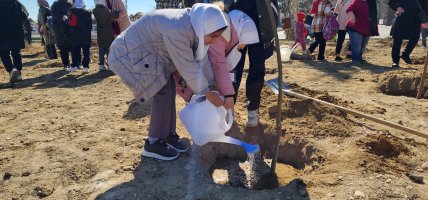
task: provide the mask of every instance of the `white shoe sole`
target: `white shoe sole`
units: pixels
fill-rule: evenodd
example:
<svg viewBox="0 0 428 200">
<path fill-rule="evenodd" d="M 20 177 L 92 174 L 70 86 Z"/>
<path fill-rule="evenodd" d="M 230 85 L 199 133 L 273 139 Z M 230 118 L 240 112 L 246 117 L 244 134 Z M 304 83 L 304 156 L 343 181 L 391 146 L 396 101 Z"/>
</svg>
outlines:
<svg viewBox="0 0 428 200">
<path fill-rule="evenodd" d="M 11 75 L 10 78 L 10 83 L 16 83 L 18 80 L 18 76 L 20 75 L 18 70 L 13 70 Z"/>
<path fill-rule="evenodd" d="M 182 150 L 178 149 L 171 145 L 167 143 L 168 146 L 180 153 L 186 152 L 189 148 L 188 146 L 185 150 Z"/>
<path fill-rule="evenodd" d="M 259 124 L 259 122 L 255 123 L 248 123 L 247 121 L 246 126 L 247 127 L 253 128 L 258 126 Z"/>
<path fill-rule="evenodd" d="M 176 159 L 179 155 L 178 153 L 175 157 L 167 157 L 154 153 L 143 150 L 141 154 L 142 156 L 147 157 L 153 158 L 161 160 L 168 161 Z"/>
</svg>

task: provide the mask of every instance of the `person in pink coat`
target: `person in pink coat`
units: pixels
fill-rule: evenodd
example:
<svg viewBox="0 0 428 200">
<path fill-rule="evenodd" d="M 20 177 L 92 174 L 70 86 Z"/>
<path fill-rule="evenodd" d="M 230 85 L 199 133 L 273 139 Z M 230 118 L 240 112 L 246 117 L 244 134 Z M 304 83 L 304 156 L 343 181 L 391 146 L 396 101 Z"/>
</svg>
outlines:
<svg viewBox="0 0 428 200">
<path fill-rule="evenodd" d="M 304 21 L 306 15 L 302 12 L 298 12 L 296 15 L 298 19 L 295 24 L 295 42 L 293 46 L 298 45 L 300 45 L 304 53 L 306 50 L 306 36 L 308 31 L 307 30 L 305 26 Z"/>
<path fill-rule="evenodd" d="M 119 34 L 127 29 L 131 24 L 131 22 L 128 15 L 127 10 L 122 0 L 105 0 L 106 2 L 107 7 L 113 12 L 118 14 L 119 17 L 117 19 L 112 22 L 113 30 L 115 34 L 115 35 L 119 35 Z"/>
<path fill-rule="evenodd" d="M 215 42 L 211 44 L 208 50 L 208 59 L 200 62 L 200 65 L 211 65 L 214 80 L 213 84 L 221 95 L 225 97 L 223 106 L 227 109 L 234 109 L 234 95 L 236 91 L 234 91 L 233 84 L 235 78 L 234 69 L 238 63 L 241 57 L 240 49 L 244 49 L 246 45 L 251 44 L 258 43 L 259 41 L 257 30 L 255 23 L 248 15 L 241 11 L 237 10 L 233 10 L 228 14 L 224 14 L 229 24 L 228 28 L 223 33 Z M 185 86 L 177 71 L 174 76 L 176 83 L 176 92 L 187 101 L 189 102 L 193 93 L 190 88 Z"/>
</svg>

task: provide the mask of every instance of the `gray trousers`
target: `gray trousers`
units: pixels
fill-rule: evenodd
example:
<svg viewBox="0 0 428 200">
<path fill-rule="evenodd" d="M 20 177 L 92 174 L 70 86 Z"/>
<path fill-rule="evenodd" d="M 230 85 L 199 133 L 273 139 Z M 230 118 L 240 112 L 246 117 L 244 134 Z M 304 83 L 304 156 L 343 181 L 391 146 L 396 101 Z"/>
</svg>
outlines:
<svg viewBox="0 0 428 200">
<path fill-rule="evenodd" d="M 158 138 L 165 138 L 171 133 L 176 131 L 176 106 L 175 102 L 176 98 L 175 82 L 171 76 L 168 82 L 153 98 L 151 109 L 149 131 L 149 137 Z"/>
</svg>

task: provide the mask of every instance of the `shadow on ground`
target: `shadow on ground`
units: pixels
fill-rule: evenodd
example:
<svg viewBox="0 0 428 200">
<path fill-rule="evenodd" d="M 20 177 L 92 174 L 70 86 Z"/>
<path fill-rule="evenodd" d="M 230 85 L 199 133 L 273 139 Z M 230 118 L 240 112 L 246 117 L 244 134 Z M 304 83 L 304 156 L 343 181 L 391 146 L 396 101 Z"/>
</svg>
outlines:
<svg viewBox="0 0 428 200">
<path fill-rule="evenodd" d="M 184 154 L 174 161 L 160 161 L 148 158 L 142 157 L 140 162 L 133 171 L 134 177 L 131 181 L 120 184 L 109 189 L 95 198 L 98 200 L 124 199 L 286 199 L 309 200 L 310 198 L 306 189 L 306 184 L 300 179 L 294 179 L 286 185 L 272 190 L 250 190 L 237 187 L 216 185 L 207 172 L 202 172 L 203 169 L 193 169 L 187 170 L 186 168 L 193 158 L 189 154 Z"/>
<path fill-rule="evenodd" d="M 107 78 L 114 75 L 112 72 L 106 71 L 101 71 L 91 74 L 86 75 L 84 74 L 71 74 L 63 70 L 59 70 L 52 73 L 43 75 L 38 77 L 24 79 L 24 80 L 14 84 L 6 83 L 0 84 L 0 89 L 11 88 L 15 88 L 17 89 L 30 87 L 34 87 L 34 89 L 43 89 L 56 88 L 54 87 L 61 88 L 72 88 L 95 84 L 98 83 Z"/>
<path fill-rule="evenodd" d="M 364 61 L 359 63 L 352 63 L 352 61 L 348 59 L 345 59 L 341 62 L 332 61 L 328 60 L 320 61 L 309 59 L 307 57 L 297 54 L 292 54 L 291 59 L 294 60 L 298 60 L 304 63 L 306 66 L 320 71 L 339 80 L 346 80 L 352 78 L 352 74 L 360 70 L 364 70 L 369 71 L 375 74 L 380 74 L 391 71 L 402 70 L 410 71 L 415 70 L 419 69 L 413 68 L 391 68 L 388 64 L 388 66 L 379 65 Z M 287 62 L 283 62 L 283 66 L 287 66 Z"/>
<path fill-rule="evenodd" d="M 141 104 L 137 103 L 133 100 L 134 101 L 129 102 L 128 109 L 126 113 L 123 116 L 124 119 L 131 120 L 141 119 L 146 117 L 150 115 L 151 107 L 151 105 L 149 104 Z"/>
</svg>

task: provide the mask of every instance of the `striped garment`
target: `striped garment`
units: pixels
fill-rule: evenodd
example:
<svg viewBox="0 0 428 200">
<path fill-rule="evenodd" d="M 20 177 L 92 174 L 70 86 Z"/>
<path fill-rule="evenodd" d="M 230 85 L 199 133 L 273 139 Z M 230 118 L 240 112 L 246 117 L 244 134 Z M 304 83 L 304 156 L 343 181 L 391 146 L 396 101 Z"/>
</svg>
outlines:
<svg viewBox="0 0 428 200">
<path fill-rule="evenodd" d="M 326 14 L 331 12 L 332 8 L 332 6 L 330 2 L 326 1 L 319 1 L 318 7 L 318 11 L 315 15 L 312 22 L 312 31 L 313 33 L 322 32 L 326 21 Z"/>
</svg>

